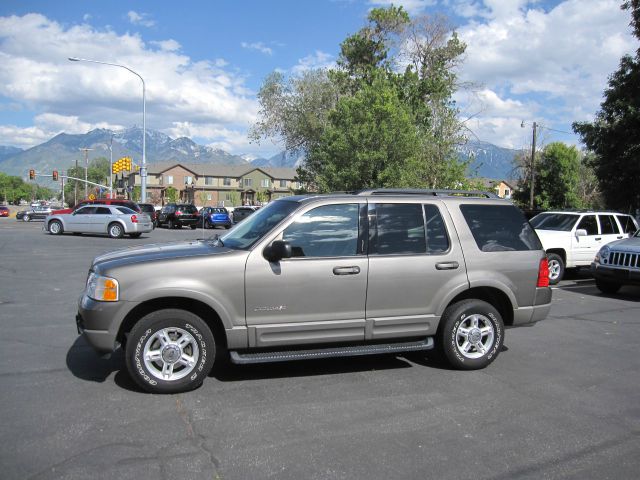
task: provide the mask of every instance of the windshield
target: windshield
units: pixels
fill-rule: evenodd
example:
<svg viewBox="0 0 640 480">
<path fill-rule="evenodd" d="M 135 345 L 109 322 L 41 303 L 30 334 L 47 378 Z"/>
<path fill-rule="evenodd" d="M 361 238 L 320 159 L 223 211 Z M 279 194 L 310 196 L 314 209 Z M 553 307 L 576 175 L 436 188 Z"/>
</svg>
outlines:
<svg viewBox="0 0 640 480">
<path fill-rule="evenodd" d="M 536 229 L 560 231 L 571 231 L 579 218 L 579 215 L 573 214 L 566 214 L 542 213 L 530 220 L 531 226 Z"/>
<path fill-rule="evenodd" d="M 291 213 L 299 207 L 299 203 L 294 201 L 276 200 L 264 208 L 257 211 L 220 238 L 224 246 L 229 248 L 245 250 L 249 248 L 256 242 L 271 230 Z"/>
</svg>

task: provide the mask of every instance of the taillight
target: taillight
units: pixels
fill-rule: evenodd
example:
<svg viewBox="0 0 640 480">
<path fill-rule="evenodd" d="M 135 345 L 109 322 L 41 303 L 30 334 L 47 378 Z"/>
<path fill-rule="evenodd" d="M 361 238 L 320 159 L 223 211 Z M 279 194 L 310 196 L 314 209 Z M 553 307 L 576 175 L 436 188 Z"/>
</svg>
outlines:
<svg viewBox="0 0 640 480">
<path fill-rule="evenodd" d="M 131 215 L 131 222 L 134 223 L 138 223 L 138 219 L 136 215 Z"/>
<path fill-rule="evenodd" d="M 178 211 L 175 212 L 176 215 L 182 215 L 182 212 L 178 210 Z"/>
<path fill-rule="evenodd" d="M 538 275 L 537 287 L 549 287 L 549 270 L 548 261 L 546 257 L 540 260 Z"/>
</svg>

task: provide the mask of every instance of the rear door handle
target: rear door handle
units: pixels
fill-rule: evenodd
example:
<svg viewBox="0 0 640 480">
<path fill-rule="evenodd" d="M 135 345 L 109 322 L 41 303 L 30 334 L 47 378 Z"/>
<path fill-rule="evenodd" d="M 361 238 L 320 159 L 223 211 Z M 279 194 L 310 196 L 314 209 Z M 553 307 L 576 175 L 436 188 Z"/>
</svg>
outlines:
<svg viewBox="0 0 640 480">
<path fill-rule="evenodd" d="M 446 262 L 436 263 L 435 267 L 436 267 L 437 270 L 451 270 L 459 268 L 459 264 L 456 260 L 451 262 Z"/>
<path fill-rule="evenodd" d="M 595 240 L 597 241 L 601 241 L 602 238 L 600 237 L 596 237 Z"/>
<path fill-rule="evenodd" d="M 347 267 L 334 267 L 333 270 L 333 274 L 336 275 L 352 275 L 359 274 L 361 269 L 357 266 L 349 266 Z"/>
</svg>

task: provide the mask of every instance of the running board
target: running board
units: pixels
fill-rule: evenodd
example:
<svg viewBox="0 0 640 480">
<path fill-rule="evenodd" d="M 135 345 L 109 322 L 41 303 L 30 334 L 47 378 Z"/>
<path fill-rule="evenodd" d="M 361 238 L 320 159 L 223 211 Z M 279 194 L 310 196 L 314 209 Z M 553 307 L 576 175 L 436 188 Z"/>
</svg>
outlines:
<svg viewBox="0 0 640 480">
<path fill-rule="evenodd" d="M 299 360 L 371 355 L 420 351 L 431 350 L 434 345 L 433 338 L 429 337 L 424 340 L 419 341 L 364 345 L 359 346 L 331 347 L 319 349 L 280 351 L 253 353 L 241 353 L 237 351 L 230 351 L 230 357 L 232 362 L 236 364 L 243 364 L 266 363 Z"/>
</svg>

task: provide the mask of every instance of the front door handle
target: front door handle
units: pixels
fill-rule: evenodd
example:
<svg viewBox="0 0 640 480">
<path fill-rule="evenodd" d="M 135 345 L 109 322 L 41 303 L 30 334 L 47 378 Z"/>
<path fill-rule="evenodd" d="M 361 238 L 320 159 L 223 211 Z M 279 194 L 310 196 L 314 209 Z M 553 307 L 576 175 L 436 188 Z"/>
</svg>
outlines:
<svg viewBox="0 0 640 480">
<path fill-rule="evenodd" d="M 596 237 L 595 240 L 597 241 L 601 241 L 602 238 L 600 237 Z"/>
<path fill-rule="evenodd" d="M 437 270 L 451 270 L 459 268 L 459 263 L 456 261 L 452 261 L 450 262 L 446 262 L 436 263 L 435 267 L 436 267 Z"/>
<path fill-rule="evenodd" d="M 361 269 L 357 266 L 349 266 L 347 267 L 334 267 L 333 270 L 333 274 L 336 275 L 352 275 L 359 274 Z"/>
<path fill-rule="evenodd" d="M 621 239 L 625 237 L 622 236 L 617 236 L 617 239 Z"/>
</svg>

